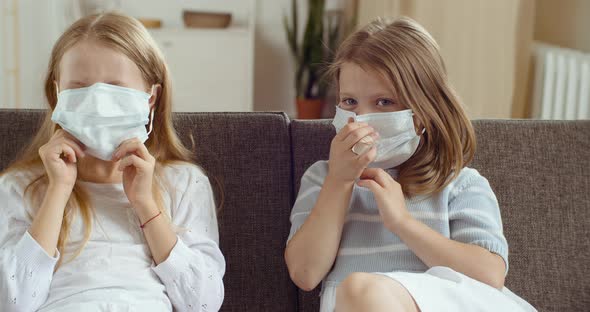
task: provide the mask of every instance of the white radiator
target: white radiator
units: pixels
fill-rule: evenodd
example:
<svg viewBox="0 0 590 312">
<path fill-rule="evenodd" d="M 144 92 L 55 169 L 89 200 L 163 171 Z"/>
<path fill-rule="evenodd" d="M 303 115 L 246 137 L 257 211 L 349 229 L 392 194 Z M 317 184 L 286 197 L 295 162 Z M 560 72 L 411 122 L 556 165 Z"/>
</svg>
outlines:
<svg viewBox="0 0 590 312">
<path fill-rule="evenodd" d="M 535 43 L 534 53 L 535 61 L 535 76 L 532 100 L 532 117 L 542 119 L 563 119 L 567 120 L 582 119 L 590 119 L 590 55 L 579 51 L 557 47 L 541 43 Z"/>
</svg>

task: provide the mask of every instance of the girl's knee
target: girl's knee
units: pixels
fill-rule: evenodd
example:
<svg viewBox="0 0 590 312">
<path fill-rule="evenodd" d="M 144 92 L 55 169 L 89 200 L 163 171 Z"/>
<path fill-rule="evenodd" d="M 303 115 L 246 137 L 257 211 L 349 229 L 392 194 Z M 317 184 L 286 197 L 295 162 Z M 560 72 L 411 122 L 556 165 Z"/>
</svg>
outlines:
<svg viewBox="0 0 590 312">
<path fill-rule="evenodd" d="M 379 311 L 383 310 L 398 311 L 416 311 L 407 308 L 408 298 L 409 295 L 403 286 L 387 277 L 369 273 L 356 272 L 349 275 L 339 286 L 336 293 L 336 311 L 361 311 Z"/>
<path fill-rule="evenodd" d="M 336 311 L 351 311 L 359 308 L 360 307 L 366 307 L 367 296 L 370 292 L 370 287 L 372 289 L 370 273 L 355 272 L 347 276 L 339 285 L 336 292 Z"/>
</svg>

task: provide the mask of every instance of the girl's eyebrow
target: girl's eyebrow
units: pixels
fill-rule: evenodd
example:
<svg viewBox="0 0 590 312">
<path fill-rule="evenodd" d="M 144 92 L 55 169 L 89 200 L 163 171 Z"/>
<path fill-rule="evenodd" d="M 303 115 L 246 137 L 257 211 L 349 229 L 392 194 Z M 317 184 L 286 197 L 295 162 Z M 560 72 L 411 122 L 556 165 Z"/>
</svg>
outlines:
<svg viewBox="0 0 590 312">
<path fill-rule="evenodd" d="M 380 93 L 376 93 L 372 95 L 369 96 L 370 99 L 378 99 L 383 98 L 394 99 L 396 98 L 394 94 L 389 92 L 382 92 Z M 341 98 L 347 97 L 348 98 L 355 98 L 355 96 L 349 93 L 343 92 L 339 94 Z"/>
<path fill-rule="evenodd" d="M 84 85 L 85 83 L 84 81 L 76 80 L 71 80 L 66 83 L 68 85 Z"/>
<path fill-rule="evenodd" d="M 375 99 L 378 98 L 392 98 L 393 100 L 394 96 L 394 95 L 390 93 L 377 93 L 379 94 L 375 94 L 370 97 Z"/>
</svg>

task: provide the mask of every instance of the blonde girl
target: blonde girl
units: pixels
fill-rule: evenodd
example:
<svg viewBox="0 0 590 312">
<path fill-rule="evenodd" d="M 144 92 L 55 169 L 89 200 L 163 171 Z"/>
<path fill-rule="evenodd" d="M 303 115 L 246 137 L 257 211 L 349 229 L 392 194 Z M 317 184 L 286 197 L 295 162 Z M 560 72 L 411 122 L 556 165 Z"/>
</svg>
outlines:
<svg viewBox="0 0 590 312">
<path fill-rule="evenodd" d="M 302 289 L 311 290 L 322 282 L 321 311 L 519 311 L 535 309 L 503 287 L 508 267 L 508 246 L 502 232 L 502 223 L 497 200 L 487 180 L 475 170 L 467 167 L 475 151 L 474 130 L 448 80 L 438 46 L 431 36 L 416 22 L 406 18 L 390 23 L 378 19 L 346 39 L 338 50 L 332 70 L 338 86 L 340 99 L 333 122 L 337 132 L 331 143 L 329 160 L 315 162 L 303 175 L 298 196 L 291 214 L 292 226 L 285 257 L 292 280 Z"/>
<path fill-rule="evenodd" d="M 214 199 L 208 179 L 200 168 L 190 163 L 190 152 L 181 143 L 174 130 L 171 117 L 171 89 L 168 70 L 161 53 L 144 27 L 135 19 L 115 13 L 106 13 L 82 18 L 69 27 L 57 41 L 52 51 L 45 83 L 45 93 L 49 106 L 44 123 L 28 148 L 0 177 L 0 311 L 173 311 L 218 311 L 225 293 L 222 280 L 226 264 L 218 246 L 218 233 Z"/>
</svg>

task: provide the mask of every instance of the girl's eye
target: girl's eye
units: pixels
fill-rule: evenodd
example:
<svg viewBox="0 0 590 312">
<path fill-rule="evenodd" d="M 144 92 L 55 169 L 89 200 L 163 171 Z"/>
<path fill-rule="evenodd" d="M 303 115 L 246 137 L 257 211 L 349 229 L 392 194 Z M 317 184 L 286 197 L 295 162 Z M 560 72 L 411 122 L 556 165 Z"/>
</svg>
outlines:
<svg viewBox="0 0 590 312">
<path fill-rule="evenodd" d="M 349 106 L 352 106 L 357 104 L 356 100 L 349 98 L 345 98 L 347 99 L 344 99 L 340 102 L 342 103 Z"/>
<path fill-rule="evenodd" d="M 389 106 L 394 104 L 394 102 L 392 100 L 388 99 L 380 99 L 377 101 L 377 105 L 380 106 Z"/>
</svg>

